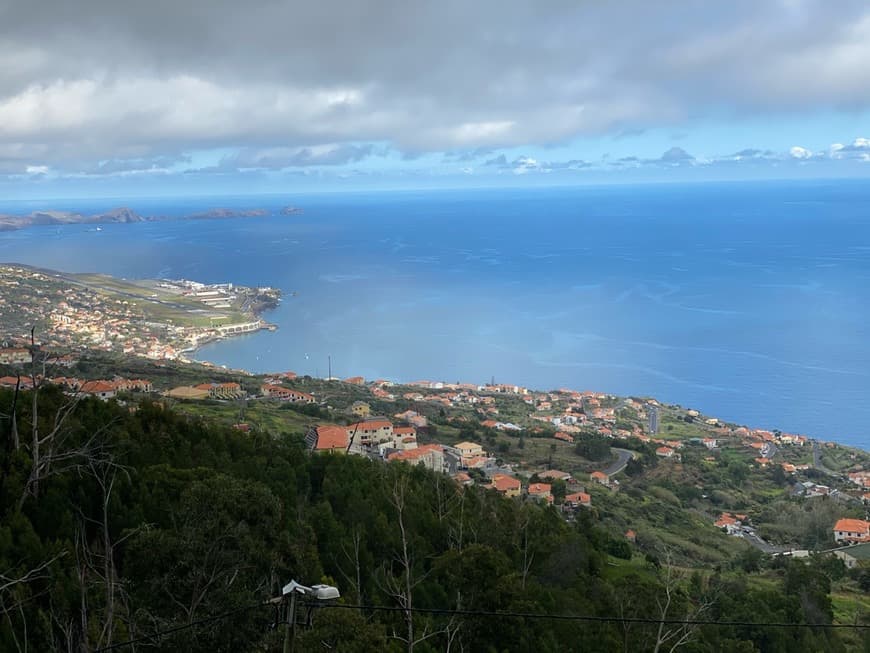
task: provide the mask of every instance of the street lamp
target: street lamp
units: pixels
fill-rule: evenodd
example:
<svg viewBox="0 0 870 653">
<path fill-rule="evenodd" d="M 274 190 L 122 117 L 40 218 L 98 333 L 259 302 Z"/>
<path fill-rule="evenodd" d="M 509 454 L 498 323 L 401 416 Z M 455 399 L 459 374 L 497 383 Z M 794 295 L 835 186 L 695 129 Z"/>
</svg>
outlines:
<svg viewBox="0 0 870 653">
<path fill-rule="evenodd" d="M 308 599 L 312 599 L 316 602 L 334 600 L 340 598 L 340 592 L 336 587 L 323 584 L 319 584 L 308 587 L 293 580 L 282 588 L 282 600 L 287 600 L 288 594 L 290 603 L 287 618 L 283 649 L 285 653 L 292 653 L 295 642 L 296 616 L 296 601 L 299 596 Z M 309 617 L 311 609 L 315 606 L 309 605 Z"/>
</svg>

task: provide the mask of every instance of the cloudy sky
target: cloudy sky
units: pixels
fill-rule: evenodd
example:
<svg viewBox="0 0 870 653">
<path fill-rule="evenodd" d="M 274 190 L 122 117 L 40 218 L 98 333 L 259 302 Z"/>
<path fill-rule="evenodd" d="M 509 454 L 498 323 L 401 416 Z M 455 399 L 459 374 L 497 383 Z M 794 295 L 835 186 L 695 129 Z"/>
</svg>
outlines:
<svg viewBox="0 0 870 653">
<path fill-rule="evenodd" d="M 403 1 L 151 0 L 147 2 L 40 0 L 0 0 L 0 193 L 9 198 L 358 189 L 868 176 L 870 169 L 870 6 L 865 0 L 733 0 L 729 2 L 620 0 Z"/>
</svg>

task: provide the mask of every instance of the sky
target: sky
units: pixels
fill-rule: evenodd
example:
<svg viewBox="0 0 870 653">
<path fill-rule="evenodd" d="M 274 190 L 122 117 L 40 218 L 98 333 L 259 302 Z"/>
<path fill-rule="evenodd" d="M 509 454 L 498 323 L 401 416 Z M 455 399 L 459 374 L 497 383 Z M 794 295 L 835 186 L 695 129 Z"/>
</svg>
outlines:
<svg viewBox="0 0 870 653">
<path fill-rule="evenodd" d="M 449 0 L 413 2 L 395 0 L 288 2 L 273 0 L 152 0 L 132 3 L 109 0 L 0 0 L 0 194 L 8 199 L 96 196 L 143 196 L 382 189 L 482 187 L 758 179 L 862 178 L 870 171 L 870 5 L 864 0 L 733 0 L 729 2 L 621 0 Z"/>
</svg>

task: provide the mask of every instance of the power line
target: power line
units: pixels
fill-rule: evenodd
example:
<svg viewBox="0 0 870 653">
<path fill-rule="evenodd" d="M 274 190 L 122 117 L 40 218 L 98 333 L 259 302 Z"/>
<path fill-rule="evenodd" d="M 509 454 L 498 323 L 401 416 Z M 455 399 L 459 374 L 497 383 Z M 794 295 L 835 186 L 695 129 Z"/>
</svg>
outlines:
<svg viewBox="0 0 870 653">
<path fill-rule="evenodd" d="M 614 617 L 590 615 L 571 615 L 547 613 L 528 613 L 504 611 L 484 611 L 453 609 L 425 608 L 414 607 L 409 609 L 395 606 L 356 605 L 338 604 L 328 604 L 319 607 L 330 609 L 354 609 L 387 612 L 407 612 L 438 615 L 453 615 L 477 617 L 512 618 L 572 621 L 608 622 L 700 626 L 739 627 L 787 628 L 827 628 L 850 629 L 869 629 L 870 624 L 840 624 L 769 622 L 754 622 L 699 620 L 665 619 L 637 617 Z"/>
<path fill-rule="evenodd" d="M 189 629 L 217 621 L 221 621 L 241 613 L 246 612 L 259 607 L 263 607 L 271 603 L 261 603 L 256 604 L 243 607 L 235 610 L 204 618 L 181 625 L 169 628 L 136 638 L 113 644 L 99 649 L 95 649 L 94 653 L 99 653 L 117 650 L 135 644 L 150 642 L 151 643 L 165 636 L 173 634 Z"/>
<path fill-rule="evenodd" d="M 425 608 L 415 607 L 408 609 L 397 606 L 336 604 L 314 604 L 318 608 L 329 609 L 362 610 L 374 612 L 407 612 L 440 616 L 457 616 L 491 618 L 614 623 L 659 624 L 685 626 L 711 626 L 720 627 L 800 629 L 813 628 L 842 629 L 870 629 L 870 624 L 845 624 L 729 621 L 702 620 L 662 619 L 647 617 L 625 617 L 544 613 L 532 613 L 505 611 L 468 610 L 444 608 Z M 270 601 L 262 602 L 174 627 L 98 649 L 94 653 L 108 652 L 138 643 L 153 642 L 165 636 L 210 623 L 224 620 L 232 616 L 258 608 L 275 605 L 277 598 Z"/>
</svg>

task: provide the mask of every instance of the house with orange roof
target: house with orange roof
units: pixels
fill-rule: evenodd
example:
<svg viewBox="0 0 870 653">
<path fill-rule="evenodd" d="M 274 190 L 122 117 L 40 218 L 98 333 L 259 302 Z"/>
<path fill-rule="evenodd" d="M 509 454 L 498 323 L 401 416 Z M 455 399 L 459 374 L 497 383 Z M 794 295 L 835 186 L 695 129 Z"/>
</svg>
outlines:
<svg viewBox="0 0 870 653">
<path fill-rule="evenodd" d="M 756 457 L 754 460 L 757 464 L 763 468 L 768 466 L 769 465 L 771 461 L 769 458 L 765 457 Z"/>
<path fill-rule="evenodd" d="M 554 438 L 560 440 L 570 443 L 574 443 L 574 437 L 571 435 L 563 431 L 558 431 L 560 432 L 555 433 Z"/>
<path fill-rule="evenodd" d="M 782 462 L 781 465 L 782 468 L 785 473 L 793 474 L 796 473 L 796 468 L 794 464 Z"/>
<path fill-rule="evenodd" d="M 245 394 L 239 383 L 232 382 L 224 383 L 206 383 L 195 386 L 195 389 L 207 391 L 210 398 L 217 399 L 238 399 L 244 396 Z"/>
<path fill-rule="evenodd" d="M 494 459 L 485 455 L 483 456 L 475 456 L 464 458 L 462 460 L 462 465 L 467 469 L 485 469 Z"/>
<path fill-rule="evenodd" d="M 5 376 L 0 378 L 0 386 L 5 387 L 14 388 L 19 382 L 19 377 Z M 25 377 L 20 377 L 20 388 L 28 388 L 32 386 L 32 382 L 29 378 Z"/>
<path fill-rule="evenodd" d="M 858 519 L 843 518 L 837 521 L 833 528 L 834 538 L 836 542 L 858 543 L 863 542 L 870 542 L 870 521 Z"/>
<path fill-rule="evenodd" d="M 104 400 L 114 397 L 116 393 L 116 386 L 110 382 L 97 380 L 99 381 L 89 381 L 82 384 L 79 390 L 82 393 L 97 397 Z"/>
<path fill-rule="evenodd" d="M 628 529 L 625 533 L 625 538 L 629 541 L 635 543 L 637 540 L 636 532 L 632 529 Z"/>
<path fill-rule="evenodd" d="M 552 488 L 551 484 L 545 483 L 530 483 L 527 489 L 527 494 L 530 499 L 547 502 L 548 504 L 552 504 L 554 500 L 551 490 Z"/>
<path fill-rule="evenodd" d="M 493 489 L 507 497 L 516 497 L 520 495 L 521 487 L 521 483 L 519 479 L 503 474 L 495 474 L 492 478 L 489 487 Z"/>
<path fill-rule="evenodd" d="M 266 397 L 276 399 L 282 401 L 288 401 L 302 403 L 313 403 L 316 401 L 313 395 L 303 392 L 278 385 L 270 384 L 263 384 L 261 387 L 261 393 Z"/>
<path fill-rule="evenodd" d="M 313 426 L 307 432 L 305 438 L 306 445 L 310 451 L 319 453 L 324 452 L 331 453 L 344 454 L 348 447 L 349 441 L 348 434 L 344 427 L 326 424 Z"/>
<path fill-rule="evenodd" d="M 8 364 L 12 365 L 23 364 L 31 362 L 31 354 L 28 348 L 19 347 L 1 348 L 0 351 L 0 364 Z"/>
<path fill-rule="evenodd" d="M 365 381 L 364 377 L 360 376 L 355 376 L 344 379 L 344 383 L 355 385 L 364 385 Z"/>
<path fill-rule="evenodd" d="M 741 517 L 745 518 L 745 515 L 736 515 L 724 512 L 720 515 L 719 519 L 714 522 L 715 527 L 725 530 L 730 535 L 738 535 L 741 531 L 742 522 Z"/>
<path fill-rule="evenodd" d="M 464 486 L 473 485 L 473 480 L 471 476 L 465 472 L 460 471 L 452 475 L 452 478 L 459 484 Z"/>
<path fill-rule="evenodd" d="M 349 438 L 353 437 L 354 443 L 365 446 L 393 440 L 393 426 L 391 422 L 384 417 L 372 417 L 344 427 Z"/>
<path fill-rule="evenodd" d="M 406 462 L 413 465 L 421 465 L 433 471 L 442 472 L 446 470 L 442 446 L 437 444 L 425 444 L 409 450 L 393 452 L 387 456 L 387 461 Z"/>
<path fill-rule="evenodd" d="M 456 444 L 454 447 L 458 452 L 463 461 L 476 457 L 484 456 L 485 453 L 481 445 L 473 442 L 464 441 Z"/>
<path fill-rule="evenodd" d="M 569 494 L 565 496 L 563 504 L 563 509 L 575 509 L 579 507 L 591 507 L 591 496 L 587 493 L 581 491 Z"/>
<path fill-rule="evenodd" d="M 675 452 L 671 447 L 665 446 L 661 446 L 656 449 L 656 455 L 660 457 L 667 458 L 672 458 Z"/>
<path fill-rule="evenodd" d="M 595 471 L 590 474 L 591 480 L 605 486 L 610 486 L 610 480 L 608 475 L 601 471 Z"/>
</svg>

